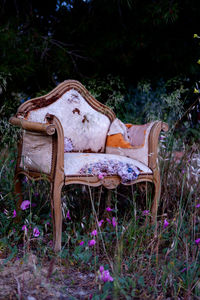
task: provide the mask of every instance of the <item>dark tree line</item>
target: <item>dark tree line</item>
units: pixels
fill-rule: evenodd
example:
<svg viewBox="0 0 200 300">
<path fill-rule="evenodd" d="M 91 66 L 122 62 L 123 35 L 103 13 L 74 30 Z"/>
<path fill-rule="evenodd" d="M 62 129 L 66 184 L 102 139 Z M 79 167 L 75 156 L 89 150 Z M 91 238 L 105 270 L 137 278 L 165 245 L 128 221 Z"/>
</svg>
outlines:
<svg viewBox="0 0 200 300">
<path fill-rule="evenodd" d="M 118 75 L 128 84 L 136 84 L 139 80 L 148 78 L 153 79 L 179 77 L 184 76 L 197 79 L 199 75 L 199 67 L 196 63 L 199 57 L 199 46 L 197 41 L 193 39 L 193 33 L 200 33 L 200 0 L 194 0 L 80 0 L 51 0 L 47 1 L 31 0 L 0 0 L 0 44 L 1 58 L 0 68 L 1 98 L 4 102 L 11 96 L 11 92 L 23 92 L 28 95 L 35 96 L 36 92 L 52 88 L 59 82 L 66 79 L 77 79 L 81 81 L 90 78 L 103 78 L 108 74 Z M 4 92 L 4 83 L 6 79 L 7 87 Z"/>
</svg>

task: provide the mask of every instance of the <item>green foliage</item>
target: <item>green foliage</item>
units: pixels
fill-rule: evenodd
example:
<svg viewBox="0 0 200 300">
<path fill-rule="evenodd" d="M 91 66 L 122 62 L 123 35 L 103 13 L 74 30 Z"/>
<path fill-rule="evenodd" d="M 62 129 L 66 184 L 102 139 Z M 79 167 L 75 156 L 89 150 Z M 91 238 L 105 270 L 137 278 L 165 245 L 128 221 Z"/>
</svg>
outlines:
<svg viewBox="0 0 200 300">
<path fill-rule="evenodd" d="M 139 82 L 137 88 L 133 88 L 129 90 L 128 94 L 125 96 L 123 120 L 127 122 L 140 124 L 146 122 L 154 120 L 161 120 L 167 122 L 170 126 L 175 125 L 175 123 L 183 116 L 186 93 L 188 89 L 184 87 L 184 81 L 175 79 L 171 79 L 166 82 L 162 80 L 158 81 L 154 88 L 150 82 Z"/>
<path fill-rule="evenodd" d="M 119 77 L 115 76 L 113 76 L 110 74 L 104 79 L 93 79 L 86 81 L 86 87 L 95 98 L 102 103 L 103 103 L 108 106 L 117 113 L 120 113 L 120 109 L 122 104 L 124 101 L 125 86 L 123 82 L 121 81 Z"/>
</svg>

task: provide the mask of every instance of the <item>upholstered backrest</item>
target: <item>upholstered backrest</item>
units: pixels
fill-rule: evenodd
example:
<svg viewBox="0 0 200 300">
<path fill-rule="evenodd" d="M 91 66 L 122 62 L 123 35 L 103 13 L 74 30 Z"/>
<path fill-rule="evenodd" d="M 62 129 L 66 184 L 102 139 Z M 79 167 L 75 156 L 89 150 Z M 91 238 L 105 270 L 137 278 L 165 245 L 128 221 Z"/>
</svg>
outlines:
<svg viewBox="0 0 200 300">
<path fill-rule="evenodd" d="M 39 98 L 32 99 L 21 105 L 18 111 L 18 115 L 25 118 L 30 121 L 37 122 L 46 122 L 45 117 L 47 113 L 55 115 L 60 121 L 63 127 L 65 140 L 65 152 L 104 152 L 107 133 L 109 129 L 111 121 L 115 118 L 114 113 L 108 108 L 92 97 L 89 93 L 78 81 L 68 80 L 59 85 L 59 86 L 47 95 Z"/>
</svg>

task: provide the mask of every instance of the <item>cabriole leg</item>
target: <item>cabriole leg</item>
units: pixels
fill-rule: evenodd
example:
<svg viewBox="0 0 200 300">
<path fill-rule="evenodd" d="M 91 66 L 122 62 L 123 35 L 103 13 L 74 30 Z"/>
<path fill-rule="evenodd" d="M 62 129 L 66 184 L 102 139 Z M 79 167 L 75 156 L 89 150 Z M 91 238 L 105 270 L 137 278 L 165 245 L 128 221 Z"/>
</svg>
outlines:
<svg viewBox="0 0 200 300">
<path fill-rule="evenodd" d="M 53 243 L 54 251 L 57 252 L 61 250 L 62 230 L 62 218 L 61 199 L 61 194 L 62 186 L 61 184 L 57 185 L 55 182 L 51 184 L 51 211 L 53 223 Z"/>
<path fill-rule="evenodd" d="M 155 223 L 157 218 L 157 213 L 158 207 L 160 196 L 161 186 L 160 182 L 160 178 L 158 175 L 157 177 L 154 181 L 154 185 L 155 189 L 154 190 L 154 196 L 151 210 L 152 216 L 152 223 Z"/>
<path fill-rule="evenodd" d="M 22 202 L 23 201 L 22 190 L 22 175 L 15 175 L 14 182 L 14 192 L 17 198 L 17 210 L 19 210 Z"/>
</svg>

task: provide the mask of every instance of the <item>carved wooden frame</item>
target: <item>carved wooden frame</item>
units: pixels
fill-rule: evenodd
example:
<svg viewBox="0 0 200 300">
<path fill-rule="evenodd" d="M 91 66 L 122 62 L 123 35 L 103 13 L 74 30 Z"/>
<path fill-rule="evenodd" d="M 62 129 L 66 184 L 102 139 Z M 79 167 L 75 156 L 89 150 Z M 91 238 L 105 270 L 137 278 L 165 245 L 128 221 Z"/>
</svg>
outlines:
<svg viewBox="0 0 200 300">
<path fill-rule="evenodd" d="M 93 108 L 109 117 L 111 123 L 115 118 L 115 114 L 110 109 L 93 98 L 81 83 L 73 80 L 69 80 L 58 85 L 55 89 L 45 96 L 29 100 L 20 106 L 15 117 L 10 118 L 10 123 L 20 127 L 25 130 L 35 132 L 39 132 L 44 135 L 51 135 L 53 147 L 51 170 L 50 174 L 41 174 L 41 173 L 29 170 L 25 170 L 20 167 L 20 164 L 23 140 L 20 141 L 18 148 L 18 156 L 14 179 L 15 183 L 15 192 L 19 197 L 18 208 L 22 202 L 21 181 L 21 176 L 24 175 L 31 179 L 36 180 L 44 179 L 49 181 L 51 186 L 51 210 L 53 221 L 53 242 L 55 251 L 61 251 L 62 226 L 61 193 L 63 185 L 76 184 L 82 184 L 96 187 L 102 185 L 109 189 L 115 188 L 122 182 L 118 176 L 108 176 L 101 180 L 96 176 L 89 176 L 85 177 L 81 176 L 64 176 L 64 135 L 62 125 L 56 116 L 48 114 L 46 116 L 46 123 L 31 122 L 26 120 L 29 111 L 48 105 L 52 103 L 62 96 L 67 91 L 72 88 L 77 90 Z M 152 170 L 152 174 L 140 174 L 137 179 L 125 185 L 130 185 L 142 182 L 149 182 L 153 183 L 155 188 L 154 193 L 154 197 L 152 205 L 152 218 L 155 222 L 157 215 L 157 211 L 160 194 L 160 175 L 158 163 L 158 143 L 159 135 L 161 130 L 168 131 L 168 125 L 160 121 L 155 121 L 150 131 L 148 143 L 148 167 Z"/>
</svg>

